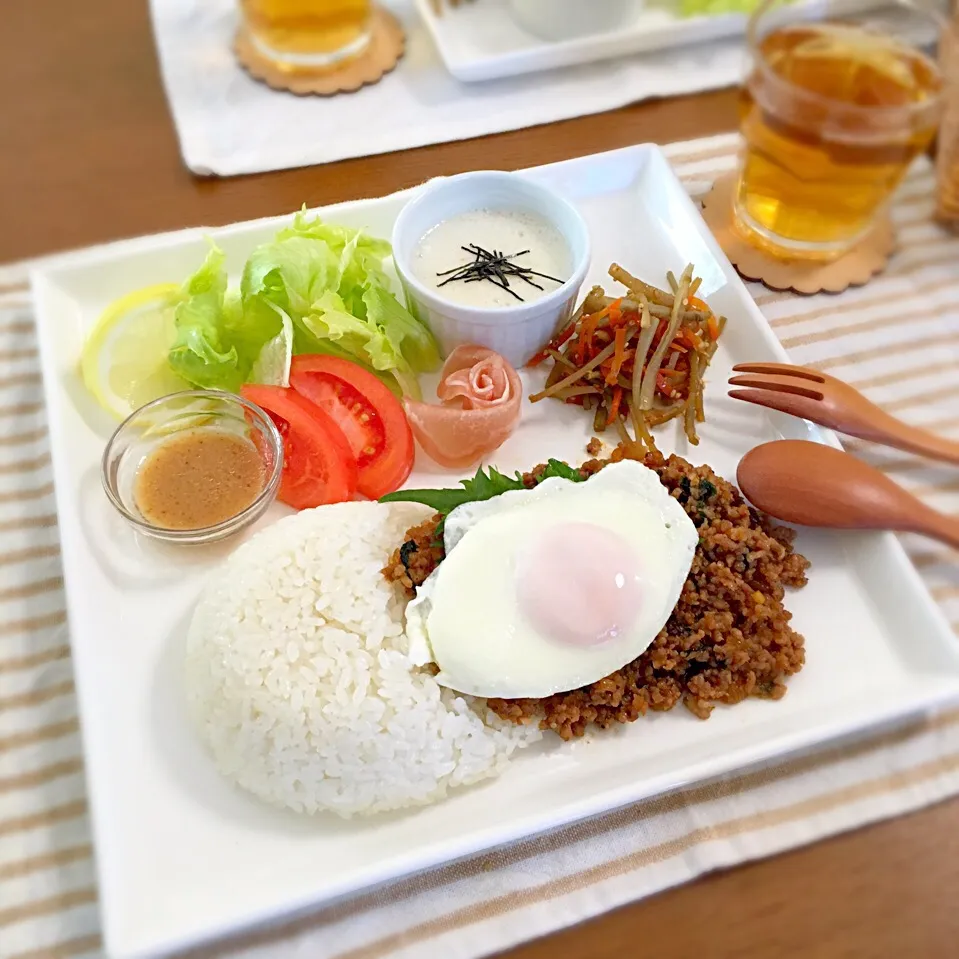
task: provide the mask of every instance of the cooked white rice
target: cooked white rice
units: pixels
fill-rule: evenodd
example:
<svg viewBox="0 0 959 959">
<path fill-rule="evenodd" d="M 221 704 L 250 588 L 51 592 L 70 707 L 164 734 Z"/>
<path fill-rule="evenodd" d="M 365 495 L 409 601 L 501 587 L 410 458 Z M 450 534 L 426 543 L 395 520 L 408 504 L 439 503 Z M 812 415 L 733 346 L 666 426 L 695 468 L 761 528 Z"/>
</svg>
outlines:
<svg viewBox="0 0 959 959">
<path fill-rule="evenodd" d="M 415 504 L 349 503 L 306 511 L 281 520 L 240 547 L 210 579 L 192 619 L 187 639 L 186 690 L 200 731 L 222 773 L 266 801 L 302 812 L 330 810 L 345 816 L 424 804 L 445 796 L 448 789 L 498 774 L 515 749 L 541 737 L 538 729 L 501 722 L 481 702 L 440 687 L 431 676 L 410 666 L 403 624 L 405 601 L 384 579 L 380 570 L 407 529 L 431 513 Z"/>
</svg>

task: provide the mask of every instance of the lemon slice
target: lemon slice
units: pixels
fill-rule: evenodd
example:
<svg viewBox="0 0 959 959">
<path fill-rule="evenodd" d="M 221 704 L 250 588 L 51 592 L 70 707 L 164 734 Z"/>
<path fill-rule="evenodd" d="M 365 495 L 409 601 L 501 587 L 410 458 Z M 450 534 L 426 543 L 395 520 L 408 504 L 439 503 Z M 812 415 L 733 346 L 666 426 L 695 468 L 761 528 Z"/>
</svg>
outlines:
<svg viewBox="0 0 959 959">
<path fill-rule="evenodd" d="M 84 346 L 81 358 L 81 373 L 84 384 L 101 406 L 117 418 L 122 419 L 146 403 L 165 395 L 190 388 L 189 384 L 169 368 L 168 354 L 176 335 L 172 308 L 182 294 L 179 285 L 170 283 L 151 286 L 131 293 L 113 302 L 102 314 Z"/>
</svg>

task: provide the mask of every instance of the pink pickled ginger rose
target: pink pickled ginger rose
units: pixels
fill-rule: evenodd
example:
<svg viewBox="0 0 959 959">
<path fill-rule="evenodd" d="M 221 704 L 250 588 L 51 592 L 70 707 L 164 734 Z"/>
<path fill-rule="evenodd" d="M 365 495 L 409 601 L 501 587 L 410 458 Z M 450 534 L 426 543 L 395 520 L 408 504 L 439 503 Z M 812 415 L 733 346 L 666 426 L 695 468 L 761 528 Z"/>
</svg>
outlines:
<svg viewBox="0 0 959 959">
<path fill-rule="evenodd" d="M 521 417 L 522 383 L 516 370 L 497 352 L 474 345 L 464 345 L 453 350 L 444 363 L 437 391 L 440 405 L 407 400 L 405 408 L 414 436 L 429 456 L 442 466 L 456 468 L 469 466 L 500 446 L 512 432 Z"/>
</svg>

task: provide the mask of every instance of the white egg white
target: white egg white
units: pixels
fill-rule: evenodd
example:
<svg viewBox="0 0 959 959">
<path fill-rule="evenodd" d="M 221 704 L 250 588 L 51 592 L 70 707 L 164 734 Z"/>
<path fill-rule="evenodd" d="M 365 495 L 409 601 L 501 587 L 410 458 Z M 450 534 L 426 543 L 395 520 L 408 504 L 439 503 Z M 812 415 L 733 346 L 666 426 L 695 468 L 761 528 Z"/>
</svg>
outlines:
<svg viewBox="0 0 959 959">
<path fill-rule="evenodd" d="M 632 460 L 609 465 L 583 483 L 550 478 L 531 490 L 511 491 L 490 500 L 465 504 L 450 512 L 445 523 L 446 558 L 422 584 L 407 609 L 407 631 L 410 641 L 410 656 L 417 666 L 433 662 L 439 667 L 438 683 L 460 692 L 485 697 L 543 697 L 598 681 L 638 657 L 653 641 L 674 609 L 689 571 L 698 540 L 697 530 L 679 503 L 669 495 L 653 471 Z M 573 646 L 541 634 L 517 607 L 516 566 L 526 544 L 549 529 L 579 521 L 607 528 L 629 543 L 638 558 L 643 600 L 635 621 L 617 635 L 595 646 Z M 577 557 L 572 550 L 567 565 L 569 579 L 576 577 Z"/>
</svg>

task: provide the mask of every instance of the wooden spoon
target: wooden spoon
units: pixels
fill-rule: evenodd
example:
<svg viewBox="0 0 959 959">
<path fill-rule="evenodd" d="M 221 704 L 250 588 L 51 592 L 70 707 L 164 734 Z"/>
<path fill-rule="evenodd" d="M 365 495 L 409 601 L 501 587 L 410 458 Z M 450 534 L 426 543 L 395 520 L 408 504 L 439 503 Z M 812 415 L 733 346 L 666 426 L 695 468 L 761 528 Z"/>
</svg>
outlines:
<svg viewBox="0 0 959 959">
<path fill-rule="evenodd" d="M 745 497 L 758 509 L 777 519 L 798 525 L 846 529 L 870 529 L 920 533 L 959 549 L 959 519 L 936 512 L 872 467 L 848 454 L 830 447 L 807 441 L 782 440 L 759 445 L 744 456 L 737 470 L 738 483 Z"/>
</svg>

